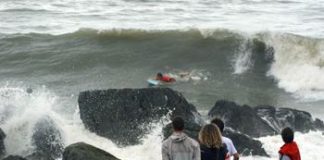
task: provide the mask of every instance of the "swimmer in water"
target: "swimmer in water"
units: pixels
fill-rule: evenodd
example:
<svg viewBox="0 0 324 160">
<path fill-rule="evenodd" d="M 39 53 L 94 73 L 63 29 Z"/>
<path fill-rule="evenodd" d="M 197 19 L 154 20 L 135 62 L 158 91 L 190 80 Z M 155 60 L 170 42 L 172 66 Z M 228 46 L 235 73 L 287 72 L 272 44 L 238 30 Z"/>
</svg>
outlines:
<svg viewBox="0 0 324 160">
<path fill-rule="evenodd" d="M 158 74 L 157 72 L 156 79 L 157 80 L 164 82 L 173 82 L 177 81 L 173 78 L 165 74 L 163 74 L 159 72 Z"/>
</svg>

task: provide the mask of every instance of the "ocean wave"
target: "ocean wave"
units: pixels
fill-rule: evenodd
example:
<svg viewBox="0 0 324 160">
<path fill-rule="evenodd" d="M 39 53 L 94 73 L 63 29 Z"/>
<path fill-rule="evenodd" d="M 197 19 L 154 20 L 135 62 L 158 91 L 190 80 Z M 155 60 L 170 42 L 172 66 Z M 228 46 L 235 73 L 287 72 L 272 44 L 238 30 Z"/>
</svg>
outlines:
<svg viewBox="0 0 324 160">
<path fill-rule="evenodd" d="M 78 72 L 104 65 L 114 68 L 124 65 L 131 67 L 138 67 L 147 64 L 147 66 L 176 64 L 181 67 L 187 65 L 198 65 L 207 70 L 211 70 L 220 69 L 224 72 L 232 73 L 236 75 L 253 74 L 262 74 L 276 80 L 279 87 L 301 99 L 314 100 L 319 100 L 324 99 L 323 94 L 324 86 L 322 82 L 324 81 L 324 52 L 322 51 L 324 46 L 324 40 L 319 38 L 305 37 L 287 33 L 280 33 L 262 32 L 254 34 L 250 34 L 233 31 L 225 29 L 204 29 L 160 30 L 117 29 L 105 30 L 100 30 L 88 28 L 83 28 L 75 32 L 66 34 L 58 35 L 32 33 L 28 34 L 2 34 L 0 41 L 0 52 L 3 56 L 0 59 L 2 65 L 3 71 L 13 72 L 12 70 L 16 68 L 27 73 L 36 70 L 44 74 L 49 72 L 53 73 Z"/>
<path fill-rule="evenodd" d="M 36 13 L 43 12 L 50 12 L 50 10 L 43 9 L 39 9 L 25 8 L 13 8 L 11 9 L 4 9 L 0 10 L 0 12 L 10 12 L 8 13 L 13 12 L 38 12 Z"/>
</svg>

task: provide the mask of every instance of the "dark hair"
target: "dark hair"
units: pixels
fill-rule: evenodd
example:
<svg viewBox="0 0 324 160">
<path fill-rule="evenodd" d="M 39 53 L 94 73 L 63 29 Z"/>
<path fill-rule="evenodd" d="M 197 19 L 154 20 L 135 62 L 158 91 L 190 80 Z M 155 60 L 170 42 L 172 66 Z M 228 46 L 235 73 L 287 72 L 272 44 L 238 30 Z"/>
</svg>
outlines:
<svg viewBox="0 0 324 160">
<path fill-rule="evenodd" d="M 223 121 L 222 120 L 218 118 L 213 118 L 215 119 L 212 119 L 211 123 L 215 124 L 215 126 L 216 124 L 222 133 L 224 129 L 224 125 L 225 126 Z"/>
<path fill-rule="evenodd" d="M 177 131 L 182 131 L 184 128 L 184 120 L 180 117 L 175 117 L 172 121 L 172 125 L 174 130 Z"/>
<path fill-rule="evenodd" d="M 281 133 L 282 138 L 285 143 L 291 143 L 294 139 L 294 132 L 291 128 L 287 127 L 283 129 Z"/>
<path fill-rule="evenodd" d="M 157 75 L 159 77 L 163 77 L 163 74 L 160 72 L 158 72 Z"/>
</svg>

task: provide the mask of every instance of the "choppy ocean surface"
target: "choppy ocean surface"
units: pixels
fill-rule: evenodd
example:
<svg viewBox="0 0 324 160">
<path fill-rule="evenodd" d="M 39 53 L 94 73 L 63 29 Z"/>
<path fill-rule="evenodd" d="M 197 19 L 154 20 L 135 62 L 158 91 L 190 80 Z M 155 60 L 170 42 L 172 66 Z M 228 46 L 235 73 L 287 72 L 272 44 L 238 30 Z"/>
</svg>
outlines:
<svg viewBox="0 0 324 160">
<path fill-rule="evenodd" d="M 80 91 L 92 89 L 123 88 L 138 88 L 147 87 L 146 79 L 155 75 L 156 72 L 164 72 L 176 77 L 183 72 L 189 73 L 192 78 L 179 80 L 176 84 L 170 87 L 183 93 L 188 100 L 196 106 L 201 113 L 206 113 L 218 99 L 233 100 L 241 104 L 256 105 L 266 104 L 281 107 L 295 108 L 311 112 L 313 116 L 324 119 L 324 27 L 324 0 L 310 1 L 303 0 L 285 1 L 251 0 L 245 1 L 235 0 L 229 1 L 195 0 L 163 1 L 145 0 L 126 1 L 82 0 L 77 1 L 69 0 L 38 1 L 24 0 L 1 0 L 0 5 L 0 127 L 7 133 L 6 146 L 9 154 L 28 155 L 34 148 L 30 141 L 36 121 L 43 116 L 50 116 L 60 127 L 66 145 L 79 141 L 84 141 L 110 152 L 123 159 L 130 160 L 146 160 L 159 159 L 161 146 L 160 124 L 144 139 L 141 145 L 119 148 L 110 141 L 87 131 L 82 124 L 77 109 L 77 96 Z M 305 134 L 297 133 L 296 138 L 300 145 L 303 159 L 323 159 L 324 136 L 319 131 Z M 271 158 L 246 157 L 242 159 L 277 159 L 277 150 L 282 142 L 279 136 L 260 138 Z M 34 92 L 29 96 L 25 91 L 30 87 Z"/>
</svg>

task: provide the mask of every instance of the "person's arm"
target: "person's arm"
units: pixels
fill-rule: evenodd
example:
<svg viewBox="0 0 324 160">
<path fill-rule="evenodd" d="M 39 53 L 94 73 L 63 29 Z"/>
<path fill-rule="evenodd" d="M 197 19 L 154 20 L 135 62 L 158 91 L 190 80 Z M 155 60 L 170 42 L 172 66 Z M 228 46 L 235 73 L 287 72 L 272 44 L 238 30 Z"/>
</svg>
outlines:
<svg viewBox="0 0 324 160">
<path fill-rule="evenodd" d="M 194 149 L 193 158 L 193 160 L 201 160 L 201 153 L 199 144 L 197 144 Z"/>
<path fill-rule="evenodd" d="M 284 155 L 280 155 L 280 159 L 278 160 L 291 160 L 288 156 Z"/>
<path fill-rule="evenodd" d="M 229 152 L 227 148 L 227 146 L 224 142 L 223 145 L 221 148 L 222 153 L 225 155 L 225 160 L 230 160 L 230 156 Z"/>
<path fill-rule="evenodd" d="M 239 160 L 239 155 L 240 154 L 237 153 L 233 154 L 233 156 L 234 157 L 233 160 Z"/>
<path fill-rule="evenodd" d="M 225 157 L 225 160 L 230 160 L 230 155 L 227 153 Z"/>
<path fill-rule="evenodd" d="M 168 154 L 167 144 L 166 146 L 163 142 L 162 147 L 162 160 L 170 160 L 170 158 Z"/>
<path fill-rule="evenodd" d="M 233 156 L 233 160 L 239 160 L 239 155 L 231 139 L 229 142 L 228 150 L 229 148 L 229 154 Z"/>
</svg>

